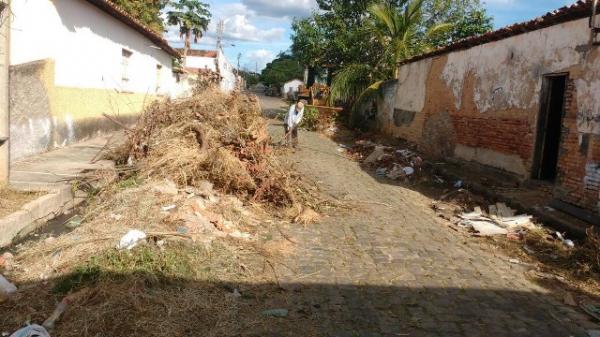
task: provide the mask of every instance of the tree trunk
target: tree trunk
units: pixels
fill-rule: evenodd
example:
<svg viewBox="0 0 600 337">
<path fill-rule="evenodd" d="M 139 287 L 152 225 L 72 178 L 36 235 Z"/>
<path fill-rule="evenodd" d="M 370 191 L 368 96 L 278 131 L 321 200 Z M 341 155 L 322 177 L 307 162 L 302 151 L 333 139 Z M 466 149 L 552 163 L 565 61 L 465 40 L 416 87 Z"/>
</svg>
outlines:
<svg viewBox="0 0 600 337">
<path fill-rule="evenodd" d="M 183 65 L 185 68 L 186 64 L 188 50 L 191 48 L 191 32 L 188 30 L 185 34 L 184 54 L 183 57 Z"/>
<path fill-rule="evenodd" d="M 311 88 L 310 87 L 315 83 L 316 72 L 314 67 L 309 67 L 307 83 L 307 87 Z"/>
</svg>

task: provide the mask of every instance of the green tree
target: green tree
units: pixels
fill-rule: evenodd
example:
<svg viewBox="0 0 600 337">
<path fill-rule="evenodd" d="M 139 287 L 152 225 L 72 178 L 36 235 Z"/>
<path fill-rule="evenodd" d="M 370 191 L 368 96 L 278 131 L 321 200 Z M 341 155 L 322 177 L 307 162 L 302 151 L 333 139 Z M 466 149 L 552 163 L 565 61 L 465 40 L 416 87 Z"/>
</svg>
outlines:
<svg viewBox="0 0 600 337">
<path fill-rule="evenodd" d="M 175 26 L 179 26 L 180 37 L 184 39 L 184 65 L 187 52 L 191 46 L 191 38 L 194 37 L 194 43 L 198 43 L 199 39 L 208 28 L 212 15 L 209 10 L 209 5 L 198 0 L 177 0 L 169 3 L 174 9 L 167 12 L 167 21 L 169 25 Z"/>
<path fill-rule="evenodd" d="M 302 78 L 304 70 L 298 59 L 291 55 L 282 53 L 274 60 L 266 65 L 261 74 L 260 81 L 267 85 L 280 87 L 287 81 L 297 78 Z"/>
<path fill-rule="evenodd" d="M 493 18 L 489 16 L 479 0 L 426 0 L 423 7 L 424 19 L 423 26 L 427 28 L 443 23 L 452 23 L 453 27 L 442 34 L 438 34 L 430 38 L 428 42 L 431 46 L 439 47 L 472 36 L 480 35 L 493 30 Z"/>
<path fill-rule="evenodd" d="M 379 60 L 374 64 L 355 63 L 345 66 L 336 76 L 332 86 L 330 99 L 353 103 L 355 108 L 369 100 L 378 92 L 381 84 L 385 81 L 398 76 L 398 64 L 403 60 L 423 51 L 426 47 L 425 43 L 420 39 L 418 34 L 422 20 L 423 0 L 404 0 L 400 5 L 381 2 L 370 5 L 368 9 L 369 21 L 365 23 L 365 28 L 378 43 L 383 53 Z M 431 36 L 450 27 L 450 24 L 441 24 L 429 28 L 426 35 Z"/>
<path fill-rule="evenodd" d="M 159 34 L 161 34 L 164 30 L 164 23 L 161 17 L 161 12 L 165 7 L 169 0 L 110 0 L 115 4 L 132 16 Z"/>
</svg>

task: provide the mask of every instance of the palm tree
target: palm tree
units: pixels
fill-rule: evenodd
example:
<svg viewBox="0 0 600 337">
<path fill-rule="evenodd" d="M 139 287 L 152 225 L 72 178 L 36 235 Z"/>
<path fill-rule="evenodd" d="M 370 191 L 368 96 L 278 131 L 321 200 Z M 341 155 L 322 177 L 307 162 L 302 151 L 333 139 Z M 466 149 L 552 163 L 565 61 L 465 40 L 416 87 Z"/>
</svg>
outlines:
<svg viewBox="0 0 600 337">
<path fill-rule="evenodd" d="M 348 103 L 352 103 L 354 110 L 373 98 L 379 91 L 381 84 L 385 81 L 399 76 L 399 63 L 404 60 L 416 54 L 427 51 L 428 47 L 423 41 L 423 34 L 419 34 L 422 21 L 422 8 L 424 0 L 402 0 L 399 5 L 395 5 L 390 2 L 380 2 L 372 4 L 368 9 L 370 19 L 366 27 L 383 47 L 383 53 L 378 63 L 374 65 L 364 64 L 349 64 L 337 73 L 332 86 L 330 99 L 334 101 L 342 101 Z M 451 24 L 441 24 L 430 29 L 424 34 L 429 35 L 437 34 L 450 28 Z"/>
<path fill-rule="evenodd" d="M 194 37 L 194 43 L 198 43 L 199 38 L 201 38 L 207 29 L 210 22 L 211 14 L 209 10 L 209 5 L 198 0 L 178 0 L 170 3 L 170 6 L 174 9 L 167 12 L 167 21 L 169 25 L 179 26 L 180 38 L 184 38 L 185 43 L 184 48 L 183 63 L 185 66 L 185 60 L 187 56 L 187 53 L 191 46 L 191 38 Z"/>
</svg>

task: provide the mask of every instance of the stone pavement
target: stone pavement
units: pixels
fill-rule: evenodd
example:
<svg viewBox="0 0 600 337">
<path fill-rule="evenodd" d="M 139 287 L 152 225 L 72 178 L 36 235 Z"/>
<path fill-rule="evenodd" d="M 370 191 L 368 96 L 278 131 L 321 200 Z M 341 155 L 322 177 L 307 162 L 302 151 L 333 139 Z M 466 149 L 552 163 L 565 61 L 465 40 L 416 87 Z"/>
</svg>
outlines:
<svg viewBox="0 0 600 337">
<path fill-rule="evenodd" d="M 586 329 L 598 328 L 587 316 L 570 307 L 566 307 L 548 291 L 525 278 L 526 266 L 510 264 L 508 256 L 486 249 L 484 240 L 472 239 L 451 230 L 429 208 L 430 200 L 417 192 L 381 181 L 338 153 L 335 143 L 319 134 L 302 132 L 300 136 L 301 148 L 290 156 L 300 173 L 315 179 L 323 190 L 353 206 L 351 210 L 337 210 L 317 224 L 304 226 L 292 225 L 282 228 L 296 244 L 294 253 L 276 268 L 282 285 L 293 290 L 286 304 L 295 309 L 295 313 L 313 322 L 302 335 L 311 336 L 587 336 Z M 270 328 L 271 335 L 297 335 L 275 325 Z M 272 125 L 273 138 L 280 137 L 280 125 Z"/>
</svg>

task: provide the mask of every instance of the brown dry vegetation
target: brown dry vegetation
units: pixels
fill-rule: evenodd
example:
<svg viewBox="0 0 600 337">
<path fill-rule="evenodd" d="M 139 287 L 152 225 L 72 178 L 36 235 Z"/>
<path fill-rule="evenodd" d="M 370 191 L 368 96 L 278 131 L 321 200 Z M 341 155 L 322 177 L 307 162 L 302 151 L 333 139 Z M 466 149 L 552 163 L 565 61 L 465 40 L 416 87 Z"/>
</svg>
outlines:
<svg viewBox="0 0 600 337">
<path fill-rule="evenodd" d="M 134 129 L 127 130 L 128 142 L 108 155 L 120 164 L 118 180 L 104 188 L 91 199 L 82 214 L 83 224 L 71 232 L 46 240 L 30 241 L 14 248 L 15 259 L 1 272 L 19 287 L 19 293 L 11 300 L 0 304 L 0 327 L 13 332 L 27 321 L 40 324 L 48 317 L 59 301 L 68 296 L 71 304 L 52 332 L 52 336 L 238 336 L 243 330 L 268 325 L 268 318 L 261 315 L 255 299 L 265 299 L 278 291 L 278 280 L 273 266 L 279 264 L 283 255 L 293 253 L 293 247 L 279 226 L 297 218 L 309 223 L 319 216 L 304 205 L 315 193 L 280 166 L 269 146 L 270 140 L 255 97 L 238 94 L 227 95 L 215 90 L 209 89 L 190 99 L 157 103 L 149 107 Z M 129 251 L 119 251 L 114 247 L 129 229 L 140 229 L 148 235 L 148 242 Z M 247 317 L 245 325 L 235 321 L 241 316 Z M 273 221 L 273 211 L 285 218 Z M 313 201 L 310 206 L 318 209 L 319 203 Z M 169 193 L 170 181 L 177 183 Z M 246 301 L 236 297 L 235 288 Z M 175 206 L 165 212 L 164 206 Z"/>
<path fill-rule="evenodd" d="M 24 205 L 40 196 L 43 193 L 33 192 L 26 192 L 18 191 L 7 188 L 0 187 L 0 217 L 8 215 L 20 209 Z"/>
</svg>

